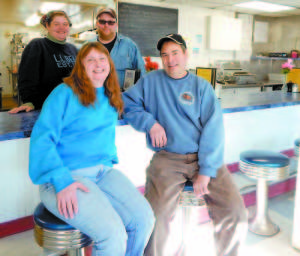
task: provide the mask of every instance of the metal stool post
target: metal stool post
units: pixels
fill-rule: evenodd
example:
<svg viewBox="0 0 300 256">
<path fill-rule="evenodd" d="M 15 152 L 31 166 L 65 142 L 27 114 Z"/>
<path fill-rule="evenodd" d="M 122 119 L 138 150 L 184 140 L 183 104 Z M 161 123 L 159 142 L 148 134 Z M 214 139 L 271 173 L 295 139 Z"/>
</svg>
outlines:
<svg viewBox="0 0 300 256">
<path fill-rule="evenodd" d="M 61 255 L 66 253 L 70 256 L 84 256 L 84 248 L 92 243 L 92 240 L 87 236 L 79 231 L 68 224 L 59 219 L 47 210 L 41 202 L 37 207 L 34 213 L 34 236 L 37 243 L 40 246 L 44 249 L 44 256 L 56 256 Z"/>
<path fill-rule="evenodd" d="M 294 150 L 294 154 L 296 158 L 299 158 L 300 144 L 300 139 L 297 139 L 295 142 Z"/>
<path fill-rule="evenodd" d="M 294 209 L 293 223 L 292 240 L 292 247 L 297 250 L 300 251 L 300 168 L 299 153 L 300 139 L 297 139 L 295 142 L 295 157 L 298 158 L 297 173 L 296 181 L 296 185 Z"/>
<path fill-rule="evenodd" d="M 256 213 L 254 218 L 250 220 L 249 227 L 250 230 L 255 233 L 260 234 L 268 234 L 272 235 L 278 233 L 279 231 L 279 227 L 270 220 L 268 209 L 268 186 L 267 181 L 262 179 L 258 179 L 257 183 L 256 198 Z"/>
<path fill-rule="evenodd" d="M 199 206 L 197 207 L 204 206 L 205 206 L 205 201 L 203 197 L 199 198 L 196 197 L 194 193 L 193 184 L 191 181 L 187 181 L 185 184 L 184 188 L 180 195 L 179 200 L 179 206 L 181 207 L 182 211 L 182 242 L 183 246 L 181 255 L 184 256 L 186 255 L 187 241 L 186 239 L 188 235 L 190 229 L 191 219 L 191 215 L 192 207 Z"/>
<path fill-rule="evenodd" d="M 252 178 L 257 179 L 256 202 L 256 212 L 254 217 L 249 220 L 249 230 L 254 233 L 259 235 L 268 236 L 272 236 L 278 233 L 280 229 L 276 224 L 272 222 L 269 216 L 268 209 L 268 187 L 267 180 L 279 180 L 288 177 L 289 173 L 289 158 L 281 154 L 268 151 L 258 151 L 247 151 L 242 153 L 240 157 L 240 170 L 247 176 Z"/>
</svg>

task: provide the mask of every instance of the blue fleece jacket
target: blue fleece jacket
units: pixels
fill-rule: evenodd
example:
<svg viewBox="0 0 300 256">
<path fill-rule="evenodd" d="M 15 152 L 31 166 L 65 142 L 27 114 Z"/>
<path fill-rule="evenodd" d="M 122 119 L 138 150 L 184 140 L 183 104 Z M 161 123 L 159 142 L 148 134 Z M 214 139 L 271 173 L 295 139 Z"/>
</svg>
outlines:
<svg viewBox="0 0 300 256">
<path fill-rule="evenodd" d="M 86 107 L 82 105 L 77 97 L 69 86 L 62 84 L 55 88 L 47 99 L 44 104 L 39 117 L 34 126 L 31 136 L 30 145 L 29 168 L 29 174 L 34 184 L 39 184 L 50 183 L 54 185 L 57 193 L 69 185 L 74 182 L 70 172 L 73 170 L 103 164 L 109 166 L 118 162 L 115 141 L 115 129 L 118 115 L 116 110 L 109 103 L 109 99 L 104 93 L 104 87 L 96 88 L 97 99 L 94 105 Z"/>
<path fill-rule="evenodd" d="M 142 77 L 145 73 L 145 64 L 139 49 L 135 42 L 129 38 L 121 34 L 117 33 L 116 41 L 110 53 L 110 55 L 114 63 L 118 76 L 119 84 L 122 89 L 124 85 L 125 71 L 127 69 L 139 69 Z M 88 41 L 97 41 L 97 37 L 95 34 L 95 37 Z"/>
<path fill-rule="evenodd" d="M 222 111 L 211 85 L 205 80 L 192 74 L 187 74 L 183 79 L 172 79 L 162 70 L 153 71 L 140 79 L 135 86 L 123 93 L 123 98 L 125 105 L 125 112 L 124 117 L 134 128 L 147 133 L 147 143 L 148 147 L 155 151 L 165 150 L 171 152 L 181 154 L 194 153 L 198 153 L 199 160 L 200 174 L 212 177 L 216 177 L 217 169 L 223 164 L 224 144 L 224 131 L 222 115 Z M 149 134 L 149 131 L 156 122 L 163 126 L 166 132 L 167 140 L 167 145 L 162 148 L 153 148 Z"/>
</svg>

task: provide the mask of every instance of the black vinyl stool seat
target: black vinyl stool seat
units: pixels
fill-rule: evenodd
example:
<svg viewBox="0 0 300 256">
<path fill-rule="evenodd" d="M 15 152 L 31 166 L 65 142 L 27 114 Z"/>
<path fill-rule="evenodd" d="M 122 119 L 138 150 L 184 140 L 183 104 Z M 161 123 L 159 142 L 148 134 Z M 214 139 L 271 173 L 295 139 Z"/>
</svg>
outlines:
<svg viewBox="0 0 300 256">
<path fill-rule="evenodd" d="M 249 177 L 257 180 L 256 199 L 256 212 L 254 217 L 249 220 L 249 230 L 256 234 L 264 236 L 273 236 L 279 232 L 279 227 L 272 222 L 269 217 L 268 210 L 268 186 L 267 181 L 274 181 L 283 179 L 289 177 L 289 166 L 290 162 L 289 158 L 282 154 L 276 152 L 259 150 L 249 150 L 251 151 L 246 151 L 240 154 L 240 171 Z"/>
<path fill-rule="evenodd" d="M 45 250 L 43 251 L 49 251 L 63 254 L 67 252 L 69 256 L 84 256 L 83 248 L 91 244 L 92 240 L 87 236 L 63 221 L 58 218 L 51 213 L 44 207 L 43 203 L 40 203 L 36 208 L 33 216 L 35 225 L 34 226 L 34 236 L 37 243 L 40 246 Z"/>
</svg>

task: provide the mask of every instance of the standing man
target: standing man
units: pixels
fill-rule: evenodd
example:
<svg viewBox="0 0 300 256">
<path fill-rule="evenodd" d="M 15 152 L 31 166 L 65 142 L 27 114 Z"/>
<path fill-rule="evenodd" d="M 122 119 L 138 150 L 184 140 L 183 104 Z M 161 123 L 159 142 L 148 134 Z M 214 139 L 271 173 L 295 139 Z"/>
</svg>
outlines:
<svg viewBox="0 0 300 256">
<path fill-rule="evenodd" d="M 180 34 L 169 34 L 158 41 L 157 48 L 160 52 L 164 69 L 152 72 L 140 79 L 135 86 L 131 88 L 123 94 L 125 106 L 125 113 L 124 118 L 136 129 L 146 133 L 148 147 L 156 152 L 147 170 L 146 190 L 145 195 L 152 206 L 156 217 L 156 225 L 149 243 L 145 251 L 146 256 L 165 256 L 164 249 L 165 243 L 169 234 L 169 223 L 173 216 L 177 205 L 179 194 L 183 190 L 184 184 L 187 180 L 192 180 L 195 194 L 200 197 L 204 195 L 215 229 L 214 234 L 216 242 L 216 251 L 218 256 L 238 256 L 238 249 L 247 232 L 247 216 L 243 201 L 228 171 L 223 164 L 224 142 L 224 128 L 221 108 L 211 85 L 205 80 L 186 71 L 188 56 L 186 44 Z"/>
<path fill-rule="evenodd" d="M 117 16 L 115 10 L 108 8 L 103 8 L 98 11 L 96 18 L 96 24 L 98 35 L 97 40 L 101 43 L 107 48 L 114 63 L 118 75 L 119 83 L 122 90 L 124 85 L 125 69 L 133 69 L 140 70 L 142 76 L 145 72 L 144 61 L 138 48 L 136 44 L 129 38 L 117 33 L 118 24 L 117 23 Z"/>
</svg>

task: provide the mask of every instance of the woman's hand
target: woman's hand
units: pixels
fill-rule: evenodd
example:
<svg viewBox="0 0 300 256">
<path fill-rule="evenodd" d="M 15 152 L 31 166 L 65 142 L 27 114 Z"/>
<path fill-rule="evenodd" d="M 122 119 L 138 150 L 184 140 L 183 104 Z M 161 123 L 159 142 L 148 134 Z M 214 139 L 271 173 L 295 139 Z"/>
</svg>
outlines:
<svg viewBox="0 0 300 256">
<path fill-rule="evenodd" d="M 74 215 L 78 213 L 78 204 L 76 192 L 78 188 L 79 189 L 85 192 L 89 192 L 88 188 L 86 187 L 82 184 L 78 182 L 75 182 L 70 185 L 64 189 L 57 193 L 57 195 L 58 209 L 61 215 L 68 219 L 70 216 L 71 220 L 74 216 Z"/>
<path fill-rule="evenodd" d="M 8 113 L 13 114 L 18 113 L 22 111 L 28 112 L 34 110 L 32 109 L 35 109 L 30 106 L 26 105 L 22 105 L 19 107 L 14 108 L 9 111 L 8 112 Z"/>
</svg>

